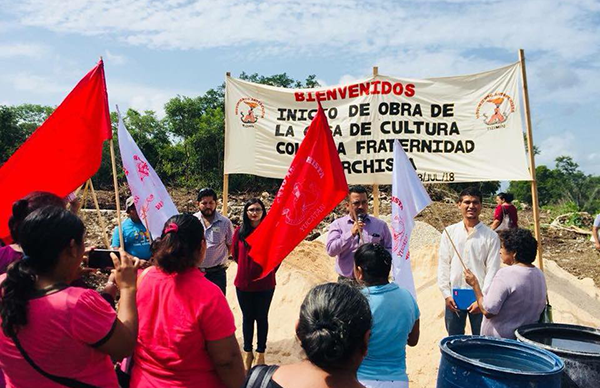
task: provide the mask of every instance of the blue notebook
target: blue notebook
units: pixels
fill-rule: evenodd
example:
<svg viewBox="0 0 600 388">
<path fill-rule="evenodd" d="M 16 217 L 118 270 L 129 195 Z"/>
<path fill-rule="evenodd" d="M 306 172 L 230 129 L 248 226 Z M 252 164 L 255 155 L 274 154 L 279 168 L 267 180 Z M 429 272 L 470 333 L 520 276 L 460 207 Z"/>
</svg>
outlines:
<svg viewBox="0 0 600 388">
<path fill-rule="evenodd" d="M 453 289 L 452 291 L 454 300 L 459 310 L 467 310 L 472 303 L 476 301 L 476 298 L 473 289 Z"/>
</svg>

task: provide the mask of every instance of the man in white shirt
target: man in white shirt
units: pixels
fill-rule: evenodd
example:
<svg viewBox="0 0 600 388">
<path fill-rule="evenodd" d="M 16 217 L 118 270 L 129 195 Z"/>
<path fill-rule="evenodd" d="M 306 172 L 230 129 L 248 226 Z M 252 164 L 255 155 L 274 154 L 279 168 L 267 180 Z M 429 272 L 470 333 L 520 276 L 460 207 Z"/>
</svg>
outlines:
<svg viewBox="0 0 600 388">
<path fill-rule="evenodd" d="M 458 207 L 463 217 L 461 221 L 446 228 L 454 244 L 465 264 L 477 277 L 485 294 L 500 266 L 500 241 L 497 234 L 479 220 L 482 207 L 482 194 L 477 188 L 471 187 L 462 191 L 459 196 Z M 482 315 L 475 300 L 466 310 L 459 310 L 453 298 L 453 289 L 460 289 L 471 288 L 465 281 L 462 266 L 458 257 L 452 246 L 447 234 L 443 231 L 440 243 L 439 252 L 438 275 L 438 285 L 445 300 L 445 322 L 448 335 L 464 334 L 467 315 L 470 322 L 473 335 L 479 335 L 482 319 Z"/>
</svg>

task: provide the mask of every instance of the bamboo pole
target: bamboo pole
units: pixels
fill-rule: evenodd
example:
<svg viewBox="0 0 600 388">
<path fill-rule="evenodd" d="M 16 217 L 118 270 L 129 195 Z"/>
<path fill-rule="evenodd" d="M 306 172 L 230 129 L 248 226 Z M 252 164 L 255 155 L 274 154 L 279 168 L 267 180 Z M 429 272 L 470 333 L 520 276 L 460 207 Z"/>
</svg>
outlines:
<svg viewBox="0 0 600 388">
<path fill-rule="evenodd" d="M 540 224 L 539 205 L 535 165 L 535 159 L 532 134 L 532 126 L 531 121 L 527 79 L 526 74 L 525 55 L 523 49 L 519 49 L 519 60 L 521 65 L 521 69 L 523 93 L 525 116 L 526 120 L 527 138 L 527 143 L 531 177 L 532 206 L 534 221 L 534 234 L 538 242 L 537 247 L 537 259 L 540 270 L 544 271 L 543 260 L 542 240 L 541 239 Z"/>
<path fill-rule="evenodd" d="M 83 209 L 86 203 L 87 199 L 87 194 L 89 186 L 89 182 L 87 180 L 86 182 L 83 191 L 80 209 Z"/>
<path fill-rule="evenodd" d="M 449 240 L 454 251 L 458 257 L 461 264 L 464 270 L 468 269 L 464 262 L 463 258 L 462 257 L 454 243 L 452 238 L 447 230 L 447 227 L 444 226 L 444 223 L 438 213 L 436 213 L 433 209 L 433 208 L 428 206 L 428 208 L 431 212 L 435 216 L 437 220 L 443 227 L 443 232 L 445 232 Z"/>
<path fill-rule="evenodd" d="M 374 184 L 372 188 L 373 202 L 373 213 L 375 217 L 379 217 L 380 211 L 379 185 L 378 184 Z M 378 76 L 378 67 L 374 66 L 372 70 L 373 74 L 373 78 Z"/>
<path fill-rule="evenodd" d="M 110 243 L 108 238 L 106 234 L 106 225 L 103 217 L 100 210 L 98 201 L 96 193 L 94 189 L 92 179 L 91 181 L 91 177 L 88 181 L 90 188 L 93 200 L 96 210 L 98 218 L 102 232 L 102 234 L 105 244 L 106 249 L 110 249 Z"/>
<path fill-rule="evenodd" d="M 121 222 L 120 205 L 120 200 L 118 190 L 117 172 L 116 168 L 116 164 L 113 139 L 112 138 L 109 140 L 111 159 L 112 168 L 113 176 L 113 181 L 115 194 L 116 206 L 117 220 L 119 236 L 120 246 L 121 249 L 124 249 L 124 244 L 122 226 Z"/>
<path fill-rule="evenodd" d="M 227 216 L 228 210 L 229 179 L 229 175 L 224 172 L 223 179 L 223 195 L 222 214 Z M 225 138 L 224 145 L 227 141 L 226 139 L 227 129 L 227 108 L 226 104 L 227 98 L 225 98 L 224 124 L 224 130 Z M 224 168 L 225 170 L 226 148 L 224 146 Z M 231 72 L 226 72 L 226 79 L 231 76 Z M 226 92 L 227 95 L 227 89 Z"/>
<path fill-rule="evenodd" d="M 379 186 L 380 185 L 376 184 L 372 186 L 373 204 L 373 214 L 375 217 L 379 217 L 380 211 L 380 200 L 379 196 L 380 196 L 379 190 Z"/>
</svg>

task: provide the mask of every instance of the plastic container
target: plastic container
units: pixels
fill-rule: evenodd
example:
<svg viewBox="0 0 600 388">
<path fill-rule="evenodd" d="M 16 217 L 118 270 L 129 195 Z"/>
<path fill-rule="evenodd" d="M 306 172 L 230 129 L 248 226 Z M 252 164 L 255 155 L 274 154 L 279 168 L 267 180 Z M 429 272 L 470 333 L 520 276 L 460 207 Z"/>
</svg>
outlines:
<svg viewBox="0 0 600 388">
<path fill-rule="evenodd" d="M 475 293 L 474 293 L 473 289 L 460 289 L 456 288 L 452 290 L 453 298 L 459 310 L 467 310 L 470 305 L 476 301 Z"/>
<path fill-rule="evenodd" d="M 458 335 L 445 338 L 440 343 L 442 356 L 438 373 L 437 388 L 469 388 L 476 387 L 499 388 L 560 388 L 562 372 L 564 368 L 562 360 L 553 353 L 528 344 L 508 339 L 500 339 L 491 337 Z"/>
<path fill-rule="evenodd" d="M 562 388 L 583 388 L 600 387 L 600 330 L 594 328 L 575 325 L 553 324 L 534 324 L 522 326 L 514 332 L 518 340 L 551 351 L 562 359 L 565 365 L 565 371 L 563 375 Z"/>
</svg>

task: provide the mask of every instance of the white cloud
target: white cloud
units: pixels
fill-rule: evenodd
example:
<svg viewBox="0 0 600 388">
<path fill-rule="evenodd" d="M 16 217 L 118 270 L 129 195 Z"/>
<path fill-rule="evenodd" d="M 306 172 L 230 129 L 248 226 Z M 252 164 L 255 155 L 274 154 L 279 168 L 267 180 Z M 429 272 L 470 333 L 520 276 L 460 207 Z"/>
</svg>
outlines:
<svg viewBox="0 0 600 388">
<path fill-rule="evenodd" d="M 71 90 L 73 86 L 68 86 L 67 84 L 58 82 L 54 79 L 26 72 L 18 72 L 17 74 L 2 77 L 5 82 L 9 82 L 16 91 L 25 92 L 33 92 L 37 94 L 52 94 L 54 93 L 66 95 Z"/>
<path fill-rule="evenodd" d="M 105 50 L 106 61 L 104 61 L 113 65 L 122 65 L 127 63 L 127 59 L 125 56 L 112 53 L 108 50 Z"/>
<path fill-rule="evenodd" d="M 0 58 L 5 59 L 19 57 L 40 58 L 48 54 L 51 51 L 48 47 L 36 44 L 28 43 L 0 43 Z"/>
<path fill-rule="evenodd" d="M 161 88 L 124 81 L 114 80 L 107 80 L 107 86 L 110 108 L 111 110 L 115 110 L 115 105 L 118 104 L 121 112 L 125 112 L 129 108 L 142 112 L 147 110 L 151 110 L 155 112 L 159 118 L 165 117 L 164 104 L 177 95 L 194 96 L 201 93 L 197 91 L 185 90 L 173 90 Z"/>
<path fill-rule="evenodd" d="M 543 140 L 540 145 L 540 154 L 536 156 L 536 165 L 545 165 L 553 169 L 555 164 L 555 159 L 559 156 L 567 155 L 572 157 L 575 161 L 579 159 L 575 149 L 575 137 L 570 133 L 565 133 L 564 135 L 558 136 L 551 136 Z"/>
<path fill-rule="evenodd" d="M 382 55 L 383 51 L 409 51 L 464 48 L 475 49 L 486 47 L 502 51 L 514 52 L 520 46 L 553 56 L 557 59 L 569 62 L 597 56 L 600 40 L 599 27 L 593 18 L 600 10 L 598 3 L 591 0 L 576 2 L 560 2 L 540 0 L 507 0 L 503 2 L 460 1 L 396 2 L 365 2 L 361 0 L 284 0 L 276 2 L 246 0 L 198 1 L 108 0 L 101 2 L 89 0 L 23 0 L 11 9 L 22 24 L 87 35 L 108 35 L 117 37 L 128 43 L 156 48 L 195 49 L 238 46 L 262 46 L 263 50 L 311 54 L 316 48 L 319 56 L 331 46 L 349 53 Z"/>
</svg>

